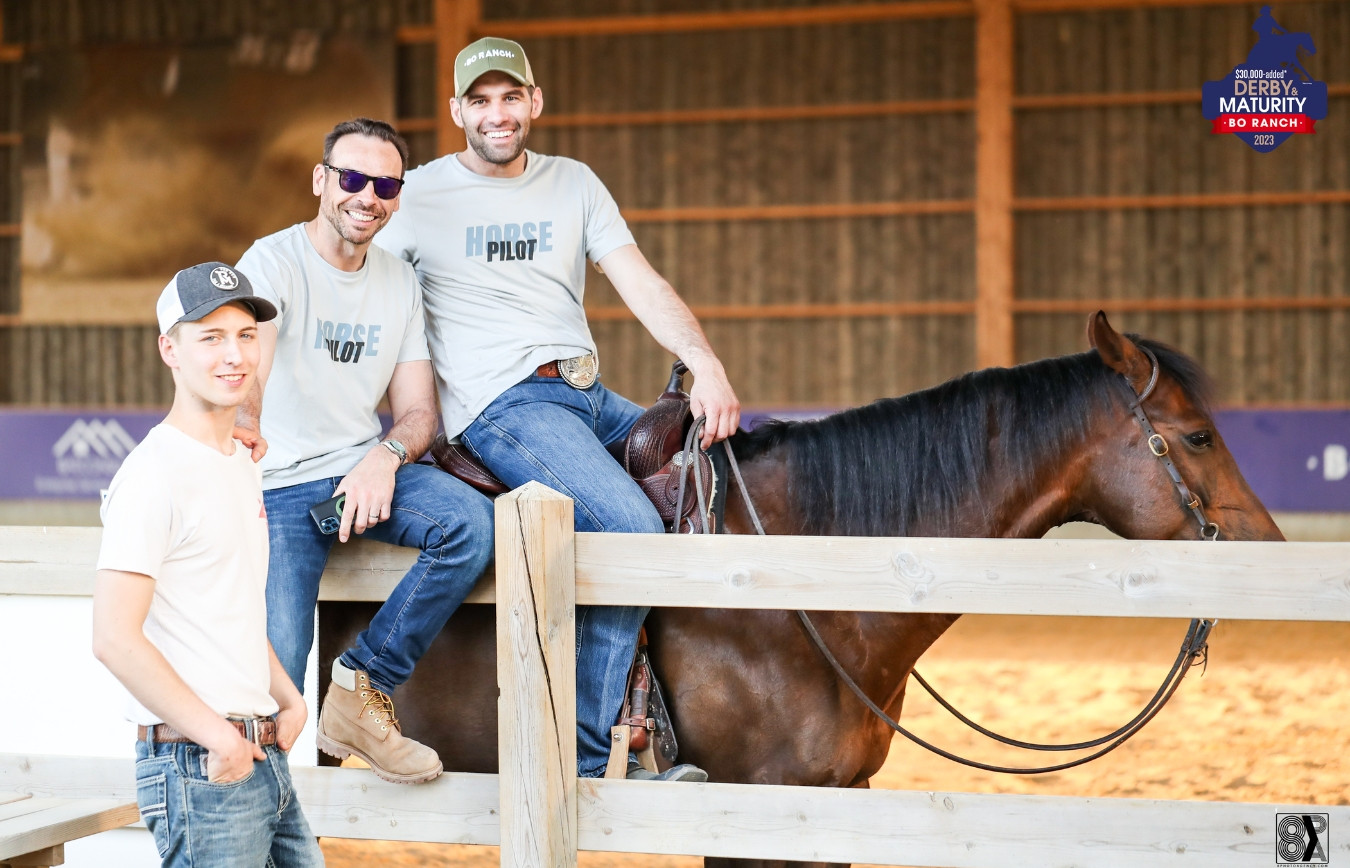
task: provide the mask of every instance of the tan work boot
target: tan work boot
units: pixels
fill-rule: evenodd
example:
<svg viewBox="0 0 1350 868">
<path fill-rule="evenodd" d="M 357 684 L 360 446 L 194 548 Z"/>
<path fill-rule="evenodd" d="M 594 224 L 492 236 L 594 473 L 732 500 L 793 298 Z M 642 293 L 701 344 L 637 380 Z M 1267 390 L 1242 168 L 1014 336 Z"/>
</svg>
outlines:
<svg viewBox="0 0 1350 868">
<path fill-rule="evenodd" d="M 353 754 L 368 764 L 379 778 L 395 783 L 421 783 L 438 777 L 444 769 L 434 749 L 403 736 L 389 696 L 371 685 L 366 671 L 352 671 L 335 659 L 332 670 L 332 678 L 318 722 L 317 745 L 320 750 L 341 760 Z"/>
</svg>

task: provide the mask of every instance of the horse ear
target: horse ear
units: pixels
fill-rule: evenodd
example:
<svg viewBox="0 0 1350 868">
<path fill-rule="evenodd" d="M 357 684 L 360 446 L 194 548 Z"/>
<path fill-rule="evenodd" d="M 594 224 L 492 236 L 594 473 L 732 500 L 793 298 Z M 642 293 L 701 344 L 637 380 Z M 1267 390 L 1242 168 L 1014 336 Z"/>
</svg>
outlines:
<svg viewBox="0 0 1350 868">
<path fill-rule="evenodd" d="M 1095 348 L 1106 366 L 1126 377 L 1137 394 L 1146 387 L 1151 371 L 1151 364 L 1133 341 L 1114 330 L 1103 311 L 1099 310 L 1089 317 L 1087 330 L 1090 345 Z"/>
</svg>

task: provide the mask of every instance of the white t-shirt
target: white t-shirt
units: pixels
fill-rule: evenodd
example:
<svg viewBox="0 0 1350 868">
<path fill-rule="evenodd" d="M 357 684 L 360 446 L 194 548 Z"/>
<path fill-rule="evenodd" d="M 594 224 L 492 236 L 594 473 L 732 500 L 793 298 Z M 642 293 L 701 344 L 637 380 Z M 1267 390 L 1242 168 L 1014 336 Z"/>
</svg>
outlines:
<svg viewBox="0 0 1350 868">
<path fill-rule="evenodd" d="M 143 574 L 155 580 L 154 595 L 144 627 L 145 636 L 159 650 L 182 679 L 204 703 L 223 716 L 266 716 L 279 709 L 269 692 L 270 674 L 266 628 L 265 586 L 268 568 L 268 532 L 259 474 L 247 448 L 236 442 L 234 455 L 226 456 L 168 424 L 160 423 L 129 453 L 112 481 L 101 512 L 104 529 L 96 568 Z M 149 726 L 162 721 L 128 694 L 127 719 Z"/>
<path fill-rule="evenodd" d="M 398 363 L 428 359 L 422 302 L 416 276 L 407 263 L 379 248 L 369 247 L 365 264 L 356 272 L 341 271 L 325 261 L 311 243 L 302 223 L 256 241 L 241 258 L 236 268 L 248 277 L 256 294 L 273 302 L 278 308 L 276 351 L 264 393 L 260 431 L 270 447 L 261 463 L 267 490 L 348 474 L 378 440 L 383 431 L 376 411 Z"/>
<path fill-rule="evenodd" d="M 525 172 L 517 178 L 491 178 L 471 172 L 452 154 L 408 172 L 399 210 L 374 242 L 411 262 L 421 283 L 428 316 L 428 339 L 435 368 L 446 435 L 457 437 L 490 402 L 545 362 L 595 351 L 582 304 L 587 259 L 596 262 L 619 247 L 635 242 L 609 191 L 586 165 L 571 159 L 528 152 Z"/>
</svg>

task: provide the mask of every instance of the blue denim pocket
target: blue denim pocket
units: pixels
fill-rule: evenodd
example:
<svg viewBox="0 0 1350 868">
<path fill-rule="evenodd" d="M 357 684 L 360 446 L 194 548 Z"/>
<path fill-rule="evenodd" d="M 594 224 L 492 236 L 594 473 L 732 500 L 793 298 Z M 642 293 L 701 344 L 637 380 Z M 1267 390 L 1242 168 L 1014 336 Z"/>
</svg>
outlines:
<svg viewBox="0 0 1350 868">
<path fill-rule="evenodd" d="M 142 817 L 153 836 L 157 850 L 161 858 L 167 855 L 169 847 L 169 836 L 167 810 L 167 767 L 172 761 L 170 757 L 151 757 L 138 760 L 135 767 L 138 805 Z"/>
<path fill-rule="evenodd" d="M 191 744 L 184 747 L 181 757 L 182 761 L 180 771 L 186 784 L 215 788 L 228 788 L 241 786 L 249 782 L 255 774 L 257 762 L 252 763 L 248 774 L 239 780 L 226 782 L 214 782 L 209 780 L 209 771 L 208 766 L 209 750 L 197 745 Z"/>
</svg>

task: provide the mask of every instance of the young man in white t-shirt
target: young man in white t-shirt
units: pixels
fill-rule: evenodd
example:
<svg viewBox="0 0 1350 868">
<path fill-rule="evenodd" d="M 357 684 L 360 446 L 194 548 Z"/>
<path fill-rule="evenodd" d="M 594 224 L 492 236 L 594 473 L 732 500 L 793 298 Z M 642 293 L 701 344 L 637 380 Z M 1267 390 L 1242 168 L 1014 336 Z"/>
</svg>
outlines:
<svg viewBox="0 0 1350 868">
<path fill-rule="evenodd" d="M 253 386 L 260 357 L 256 323 L 274 318 L 274 305 L 253 295 L 247 279 L 225 263 L 211 262 L 180 271 L 162 292 L 157 306 L 160 356 L 173 373 L 176 397 L 169 413 L 126 458 L 113 480 L 101 512 L 104 525 L 94 596 L 93 651 L 130 693 L 126 714 L 138 727 L 136 775 L 139 807 L 165 866 L 317 866 L 324 858 L 294 796 L 286 754 L 306 720 L 304 701 L 267 642 L 264 592 L 268 560 L 267 522 L 258 470 L 247 446 L 233 439 L 236 408 Z"/>
</svg>

